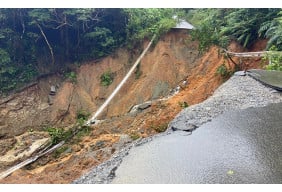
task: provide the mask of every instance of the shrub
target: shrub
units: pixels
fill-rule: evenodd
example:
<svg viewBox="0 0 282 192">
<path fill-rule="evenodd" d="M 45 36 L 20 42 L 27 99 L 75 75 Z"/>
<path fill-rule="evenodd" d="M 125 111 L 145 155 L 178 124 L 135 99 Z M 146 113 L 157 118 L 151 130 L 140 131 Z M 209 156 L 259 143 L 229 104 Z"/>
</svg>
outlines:
<svg viewBox="0 0 282 192">
<path fill-rule="evenodd" d="M 130 137 L 132 140 L 136 140 L 140 138 L 140 135 L 137 133 L 132 133 L 131 132 Z"/>
<path fill-rule="evenodd" d="M 56 144 L 62 141 L 67 139 L 72 135 L 72 131 L 70 130 L 65 131 L 64 129 L 60 128 L 49 127 L 46 129 L 49 134 L 51 138 L 51 142 L 52 144 Z"/>
<path fill-rule="evenodd" d="M 90 134 L 91 130 L 92 130 L 90 126 L 83 125 L 79 130 L 76 135 L 76 136 L 78 139 L 82 137 Z"/>
<path fill-rule="evenodd" d="M 233 71 L 229 70 L 228 69 L 225 64 L 224 62 L 223 64 L 218 67 L 216 73 L 217 74 L 222 76 L 220 77 L 224 77 L 222 78 L 226 79 L 232 75 L 233 73 Z"/>
<path fill-rule="evenodd" d="M 108 85 L 112 84 L 113 80 L 113 74 L 109 71 L 104 73 L 100 76 L 101 84 L 103 86 L 110 86 Z"/>
<path fill-rule="evenodd" d="M 59 158 L 61 155 L 63 153 L 70 148 L 67 146 L 63 146 L 59 148 L 54 151 L 53 156 L 55 158 Z"/>
<path fill-rule="evenodd" d="M 136 68 L 135 75 L 135 79 L 139 79 L 142 74 L 142 72 L 140 68 L 140 63 L 139 63 Z"/>
<path fill-rule="evenodd" d="M 267 53 L 267 54 L 263 59 L 265 62 L 266 60 L 270 61 L 268 65 L 267 65 L 264 67 L 268 70 L 273 70 L 282 71 L 282 55 L 278 52 L 275 52 L 276 51 L 277 51 L 277 48 L 274 46 L 273 46 L 268 50 L 273 51 L 273 52 L 271 52 Z"/>
<path fill-rule="evenodd" d="M 51 144 L 53 145 L 57 144 L 62 141 L 70 141 L 70 139 L 72 139 L 71 142 L 79 142 L 81 137 L 84 136 L 89 135 L 91 131 L 91 127 L 89 126 L 81 125 L 79 126 L 75 126 L 70 129 L 66 130 L 62 129 L 63 128 L 48 127 L 46 130 L 49 134 L 51 138 Z"/>
<path fill-rule="evenodd" d="M 157 132 L 160 133 L 166 131 L 168 124 L 166 123 L 164 124 L 154 126 L 150 126 Z"/>
<path fill-rule="evenodd" d="M 75 72 L 70 72 L 65 74 L 65 78 L 69 80 L 73 83 L 76 83 L 77 81 L 77 76 Z"/>
<path fill-rule="evenodd" d="M 78 111 L 77 112 L 77 116 L 76 114 L 77 122 L 80 124 L 78 125 L 83 125 L 85 121 L 89 118 L 90 114 L 90 113 L 84 110 L 80 110 Z"/>
<path fill-rule="evenodd" d="M 181 108 L 186 108 L 190 106 L 188 104 L 185 100 L 184 102 L 180 102 L 178 103 Z"/>
</svg>

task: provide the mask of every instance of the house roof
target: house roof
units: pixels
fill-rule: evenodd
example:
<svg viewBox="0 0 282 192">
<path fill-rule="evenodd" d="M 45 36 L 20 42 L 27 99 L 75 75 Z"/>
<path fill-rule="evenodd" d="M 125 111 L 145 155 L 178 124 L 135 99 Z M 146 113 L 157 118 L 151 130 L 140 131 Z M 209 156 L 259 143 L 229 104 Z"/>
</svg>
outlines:
<svg viewBox="0 0 282 192">
<path fill-rule="evenodd" d="M 182 19 L 179 19 L 179 21 L 176 25 L 176 26 L 172 28 L 175 28 L 178 29 L 176 28 L 181 29 L 194 29 L 194 26 L 189 23 L 186 21 Z"/>
<path fill-rule="evenodd" d="M 185 20 L 183 19 L 178 19 L 177 15 L 175 15 L 174 14 L 173 19 L 177 20 L 177 23 L 175 27 L 171 27 L 173 28 L 180 29 L 192 29 L 196 28 Z"/>
</svg>

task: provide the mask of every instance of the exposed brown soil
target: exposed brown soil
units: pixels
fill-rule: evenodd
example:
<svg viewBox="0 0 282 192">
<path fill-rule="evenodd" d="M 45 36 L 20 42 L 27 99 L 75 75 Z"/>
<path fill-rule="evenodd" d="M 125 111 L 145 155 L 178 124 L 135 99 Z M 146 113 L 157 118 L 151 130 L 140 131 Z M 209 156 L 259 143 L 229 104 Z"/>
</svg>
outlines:
<svg viewBox="0 0 282 192">
<path fill-rule="evenodd" d="M 91 168 L 110 158 L 113 153 L 132 139 L 149 136 L 165 129 L 170 121 L 182 110 L 181 103 L 185 102 L 191 105 L 201 102 L 210 96 L 224 80 L 220 75 L 216 74 L 217 68 L 224 63 L 224 57 L 220 55 L 217 47 L 212 47 L 208 52 L 201 56 L 198 55 L 197 44 L 188 40 L 189 36 L 185 32 L 173 32 L 167 33 L 145 57 L 140 64 L 141 77 L 132 76 L 111 103 L 108 108 L 99 118 L 105 120 L 94 126 L 89 135 L 65 145 L 65 150 L 55 158 L 54 153 L 44 157 L 32 164 L 15 172 L 6 178 L 0 181 L 0 183 L 69 183 L 80 176 Z M 9 115 L 13 112 L 7 105 L 17 106 L 21 99 L 30 98 L 30 103 L 15 111 L 15 120 L 22 120 L 20 114 L 25 111 L 35 110 L 33 114 L 28 113 L 25 117 L 39 126 L 44 122 L 62 126 L 74 123 L 76 118 L 76 112 L 81 109 L 91 112 L 95 112 L 124 76 L 137 55 L 130 55 L 126 50 L 119 50 L 115 55 L 106 58 L 99 62 L 82 65 L 77 72 L 77 83 L 66 82 L 62 83 L 60 78 L 53 81 L 42 87 L 38 85 L 18 95 L 12 101 L 0 106 L 0 114 L 6 111 Z M 114 82 L 108 87 L 100 86 L 100 75 L 109 70 L 114 73 Z M 127 113 L 132 106 L 153 99 L 152 106 L 136 114 Z M 47 97 L 50 85 L 55 83 L 59 84 L 59 90 L 53 101 L 53 105 L 48 106 Z M 156 100 L 167 95 L 171 89 L 179 85 L 182 87 L 179 93 L 167 100 Z M 245 50 L 233 42 L 229 49 L 239 52 Z M 13 142 L 13 133 L 7 131 L 1 135 L 6 138 L 12 138 L 8 141 Z M 259 61 L 253 61 L 246 67 L 260 68 Z M 225 60 L 227 67 L 231 70 L 235 67 L 233 63 Z M 253 47 L 262 47 L 266 45 L 264 41 Z M 10 122 L 3 118 L 1 123 L 6 125 Z M 187 86 L 182 86 L 183 79 L 188 81 Z M 26 131 L 29 124 L 21 130 L 19 134 Z M 36 110 L 35 107 L 41 106 L 42 110 Z M 38 115 L 43 117 L 37 121 Z M 239 62 L 238 58 L 233 60 Z"/>
</svg>

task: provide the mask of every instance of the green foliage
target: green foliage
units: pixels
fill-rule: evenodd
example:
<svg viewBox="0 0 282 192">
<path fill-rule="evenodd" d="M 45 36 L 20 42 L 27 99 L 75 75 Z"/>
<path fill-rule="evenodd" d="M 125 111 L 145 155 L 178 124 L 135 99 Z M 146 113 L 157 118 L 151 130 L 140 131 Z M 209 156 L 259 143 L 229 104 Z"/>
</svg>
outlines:
<svg viewBox="0 0 282 192">
<path fill-rule="evenodd" d="M 217 45 L 226 48 L 228 45 L 230 40 L 229 40 L 228 36 L 225 35 L 220 32 L 220 28 L 224 23 L 224 18 L 230 11 L 231 10 L 219 9 L 198 9 L 194 10 L 189 10 L 190 14 L 188 14 L 188 20 L 192 22 L 196 27 L 196 29 L 191 32 L 192 40 L 196 40 L 200 43 L 198 48 L 200 53 L 202 53 L 206 51 L 213 45 Z"/>
<path fill-rule="evenodd" d="M 168 125 L 169 124 L 165 123 L 164 124 L 152 126 L 150 127 L 153 129 L 157 132 L 160 133 L 166 131 Z"/>
<path fill-rule="evenodd" d="M 28 82 L 33 79 L 34 79 L 35 76 L 38 75 L 37 69 L 31 64 L 27 64 L 27 65 L 19 67 L 19 69 L 21 72 L 19 75 L 20 80 L 19 81 L 19 82 L 24 83 Z"/>
<path fill-rule="evenodd" d="M 72 131 L 70 130 L 65 131 L 65 130 L 61 128 L 49 127 L 45 130 L 49 133 L 49 134 L 51 138 L 51 142 L 52 144 L 56 144 L 62 141 L 67 139 L 72 135 Z"/>
<path fill-rule="evenodd" d="M 87 41 L 88 42 L 84 44 L 96 44 L 96 46 L 92 48 L 91 54 L 92 54 L 94 58 L 99 58 L 109 54 L 115 48 L 116 42 L 114 39 L 110 30 L 106 28 L 96 27 L 93 31 L 85 34 L 85 41 Z"/>
<path fill-rule="evenodd" d="M 81 137 L 86 136 L 90 134 L 92 129 L 90 126 L 83 125 L 82 127 L 81 125 L 81 127 L 76 135 L 76 139 L 78 139 L 78 141 Z"/>
<path fill-rule="evenodd" d="M 0 94 L 5 93 L 14 89 L 21 83 L 25 83 L 31 80 L 37 73 L 36 69 L 30 64 L 29 64 L 22 66 L 17 66 L 13 63 L 12 62 L 11 58 L 8 52 L 3 49 L 0 48 Z"/>
<path fill-rule="evenodd" d="M 108 71 L 104 73 L 100 76 L 101 85 L 104 86 L 110 86 L 108 85 L 112 84 L 113 80 L 113 74 L 109 71 Z"/>
<path fill-rule="evenodd" d="M 140 63 L 139 63 L 136 68 L 135 75 L 135 79 L 139 79 L 142 74 L 142 72 L 140 68 Z"/>
<path fill-rule="evenodd" d="M 31 19 L 30 24 L 33 24 L 41 22 L 44 23 L 50 21 L 52 17 L 51 13 L 52 13 L 51 9 L 31 9 L 28 13 L 28 15 Z"/>
<path fill-rule="evenodd" d="M 29 82 L 38 74 L 51 72 L 55 72 L 68 69 L 68 63 L 76 62 L 100 58 L 110 54 L 120 47 L 125 46 L 132 48 L 138 45 L 146 39 L 150 39 L 155 33 L 157 36 L 157 40 L 172 27 L 176 24 L 177 19 L 173 19 L 173 16 L 180 18 L 186 17 L 197 29 L 192 33 L 193 39 L 199 40 L 199 48 L 202 53 L 214 44 L 224 47 L 228 45 L 230 39 L 234 39 L 238 41 L 243 45 L 247 47 L 251 45 L 257 38 L 262 37 L 269 38 L 268 48 L 274 45 L 280 50 L 282 50 L 282 16 L 281 9 L 191 9 L 183 11 L 182 9 L 160 9 L 162 8 L 129 9 L 77 8 L 79 9 L 59 8 L 27 9 L 8 9 L 2 8 L 0 12 L 0 92 L 1 94 L 15 89 L 25 83 Z M 72 82 L 76 82 L 76 76 L 71 72 L 69 76 Z M 53 60 L 50 56 L 50 47 L 52 48 L 55 62 L 53 66 Z M 141 75 L 138 70 L 136 74 L 137 78 Z M 50 46 L 45 42 L 48 41 Z M 104 81 L 112 81 L 109 79 Z"/>
<path fill-rule="evenodd" d="M 173 16 L 178 14 L 178 12 L 174 9 L 165 9 L 151 8 L 147 8 L 145 9 L 124 9 L 125 14 L 128 16 L 128 22 L 126 28 L 127 37 L 127 41 L 132 44 L 138 43 L 146 38 L 151 38 L 155 33 L 157 36 L 157 38 L 166 32 L 172 27 L 175 26 L 177 20 L 173 19 Z"/>
<path fill-rule="evenodd" d="M 67 146 L 63 146 L 59 148 L 54 151 L 53 156 L 55 158 L 59 158 L 61 155 L 63 153 L 70 148 Z"/>
<path fill-rule="evenodd" d="M 282 50 L 282 11 L 279 11 L 277 15 L 274 19 L 266 21 L 260 26 L 259 32 L 259 36 L 261 37 L 268 38 L 269 40 L 267 44 L 267 48 L 269 51 L 271 47 L 274 46 L 276 47 L 276 50 Z"/>
<path fill-rule="evenodd" d="M 71 143 L 75 143 L 80 141 L 81 137 L 85 136 L 90 134 L 92 129 L 91 128 L 90 126 L 82 125 L 76 125 L 66 130 L 62 129 L 64 128 L 49 127 L 45 129 L 49 134 L 51 138 L 51 144 L 53 145 L 57 144 L 62 141 L 66 141 Z M 83 117 L 85 117 L 84 114 Z M 82 119 L 81 117 L 80 119 Z"/>
<path fill-rule="evenodd" d="M 9 65 L 11 62 L 10 56 L 5 50 L 1 49 L 0 50 L 0 66 L 2 67 L 6 65 Z"/>
<path fill-rule="evenodd" d="M 217 33 L 216 28 L 213 27 L 206 23 L 203 23 L 200 27 L 196 29 L 191 32 L 192 40 L 197 40 L 199 43 L 198 49 L 200 53 L 202 53 L 206 51 L 213 45 L 218 45 L 222 47 L 226 47 L 228 45 L 229 41 L 229 39 L 225 36 L 220 36 L 218 32 Z"/>
<path fill-rule="evenodd" d="M 228 69 L 225 64 L 224 62 L 223 64 L 218 67 L 216 73 L 216 74 L 220 75 L 223 79 L 226 79 L 230 77 L 233 73 L 233 71 L 229 70 Z"/>
<path fill-rule="evenodd" d="M 0 49 L 4 51 L 0 58 L 2 66 L 0 70 L 2 70 L 1 78 L 0 93 L 12 90 L 24 83 L 28 82 L 34 78 L 37 74 L 59 71 L 68 69 L 68 63 L 92 59 L 96 59 L 109 54 L 124 43 L 126 39 L 126 15 L 122 9 L 91 9 L 93 8 L 79 9 L 44 8 L 42 9 L 0 9 Z M 50 47 L 52 48 L 55 62 L 53 66 L 53 60 L 50 56 L 51 52 Z M 75 82 L 75 76 L 69 74 L 72 81 Z M 50 46 L 47 46 L 47 40 Z"/>
<path fill-rule="evenodd" d="M 17 84 L 15 80 L 11 79 L 14 77 L 15 79 L 16 73 L 19 71 L 12 65 L 11 60 L 11 59 L 8 53 L 4 50 L 0 48 L 0 84 L 1 88 L 0 89 L 0 93 L 4 93 L 15 88 Z"/>
<path fill-rule="evenodd" d="M 273 70 L 282 71 L 282 56 L 280 52 L 277 52 L 277 48 L 275 46 L 271 46 L 269 50 L 274 52 L 268 52 L 266 56 L 262 59 L 266 61 L 267 59 L 269 62 L 269 64 L 264 67 L 268 70 Z"/>
<path fill-rule="evenodd" d="M 230 40 L 235 40 L 239 42 L 242 46 L 246 47 L 250 47 L 254 41 L 263 36 L 267 36 L 265 30 L 266 32 L 270 24 L 277 15 L 279 9 L 252 9 L 243 8 L 239 9 L 193 9 L 188 12 L 188 20 L 192 22 L 196 27 L 195 31 L 192 35 L 195 39 L 199 41 L 199 50 L 202 52 L 208 49 L 212 45 L 218 45 L 225 48 L 228 44 Z"/>
<path fill-rule="evenodd" d="M 78 110 L 77 113 L 76 117 L 77 121 L 79 124 L 80 125 L 82 126 L 89 117 L 90 115 L 90 113 L 84 110 Z"/>
<path fill-rule="evenodd" d="M 135 132 L 130 134 L 130 138 L 133 140 L 136 140 L 140 138 L 140 135 L 137 133 Z"/>
<path fill-rule="evenodd" d="M 225 26 L 221 28 L 221 32 L 235 38 L 239 43 L 245 47 L 249 47 L 254 41 L 258 39 L 260 26 L 265 22 L 270 20 L 276 15 L 277 11 L 277 9 L 255 9 L 251 8 L 253 9 L 236 9 L 227 16 L 226 17 L 226 24 Z"/>
<path fill-rule="evenodd" d="M 73 83 L 77 83 L 77 77 L 76 73 L 72 71 L 73 72 L 69 72 L 65 74 L 65 78 L 69 80 Z"/>
<path fill-rule="evenodd" d="M 188 103 L 185 101 L 184 102 L 180 102 L 178 103 L 180 107 L 184 109 L 185 108 L 189 107 Z"/>
</svg>

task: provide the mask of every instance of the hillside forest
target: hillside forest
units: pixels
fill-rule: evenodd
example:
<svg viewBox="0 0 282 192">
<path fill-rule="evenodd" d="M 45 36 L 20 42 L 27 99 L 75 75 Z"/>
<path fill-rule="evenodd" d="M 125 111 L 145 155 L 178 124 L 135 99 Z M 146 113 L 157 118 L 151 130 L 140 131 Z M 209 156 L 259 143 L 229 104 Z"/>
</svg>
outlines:
<svg viewBox="0 0 282 192">
<path fill-rule="evenodd" d="M 44 8 L 41 9 L 0 9 L 0 95 L 4 95 L 17 89 L 43 75 L 54 73 L 59 73 L 63 75 L 67 78 L 75 74 L 72 72 L 75 67 L 79 67 L 83 62 L 91 60 L 97 60 L 115 52 L 115 50 L 121 47 L 129 49 L 141 49 L 140 46 L 144 39 L 149 39 L 155 34 L 159 37 L 166 32 L 177 23 L 177 18 L 185 19 L 190 23 L 195 26 L 195 30 L 191 33 L 192 39 L 199 42 L 199 51 L 203 54 L 211 45 L 216 45 L 225 49 L 233 39 L 238 42 L 243 46 L 249 48 L 257 39 L 268 39 L 267 50 L 282 51 L 282 9 L 271 8 L 257 9 L 190 9 L 162 9 L 152 8 L 140 9 L 98 8 L 70 9 L 54 8 L 50 9 Z M 276 56 L 270 69 L 278 70 L 282 70 L 281 61 L 281 57 Z"/>
</svg>

